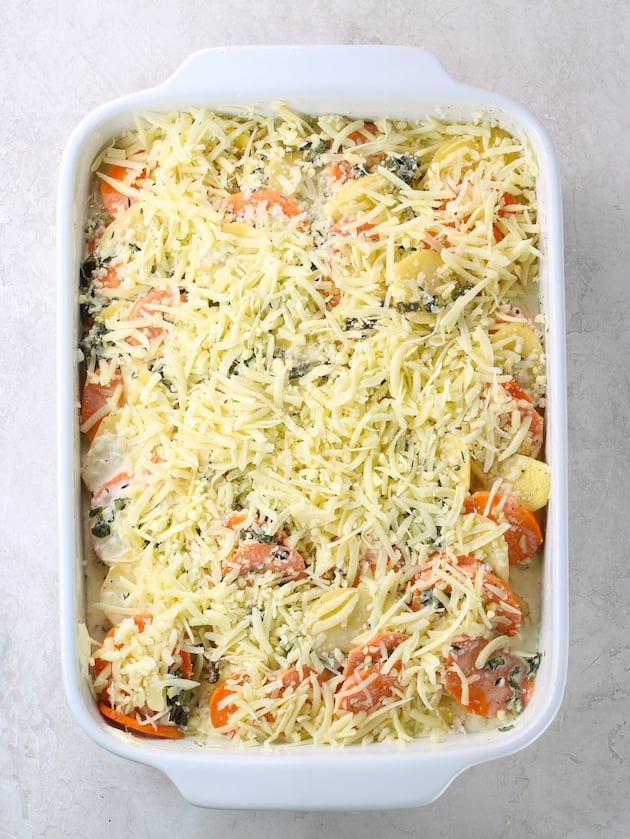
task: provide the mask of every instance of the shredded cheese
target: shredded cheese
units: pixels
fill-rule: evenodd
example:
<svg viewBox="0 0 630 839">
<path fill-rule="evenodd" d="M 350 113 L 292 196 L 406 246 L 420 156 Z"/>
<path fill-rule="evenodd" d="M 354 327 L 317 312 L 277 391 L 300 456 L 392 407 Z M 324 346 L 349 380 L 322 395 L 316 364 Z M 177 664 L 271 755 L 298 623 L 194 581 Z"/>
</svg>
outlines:
<svg viewBox="0 0 630 839">
<path fill-rule="evenodd" d="M 303 742 L 342 744 L 442 736 L 462 724 L 443 715 L 445 656 L 460 635 L 490 639 L 476 663 L 481 669 L 504 638 L 480 584 L 453 565 L 459 553 L 475 553 L 506 579 L 505 523 L 463 512 L 473 470 L 483 475 L 527 444 L 531 422 L 500 384 L 522 375 L 523 386 L 536 379 L 535 405 L 544 395 L 544 356 L 535 326 L 496 334 L 515 305 L 526 307 L 535 299 L 539 256 L 534 158 L 527 147 L 493 124 L 348 120 L 336 114 L 307 119 L 279 104 L 276 114 L 219 114 L 200 109 L 166 115 L 145 115 L 94 161 L 95 191 L 90 206 L 81 300 L 90 316 L 82 347 L 87 382 L 107 384 L 117 374 L 123 383 L 82 422 L 93 439 L 84 457 L 83 478 L 93 496 L 123 473 L 129 480 L 125 492 L 108 489 L 107 504 L 92 502 L 85 530 L 108 571 L 90 613 L 116 628 L 91 654 L 91 689 L 123 714 L 179 725 L 201 741 L 228 735 L 246 743 Z M 344 669 L 355 645 L 394 631 L 406 639 L 391 650 L 382 642 L 377 670 L 360 661 L 354 685 Z M 417 572 L 437 550 L 448 558 L 433 581 L 435 595 L 415 610 Z M 207 708 L 217 677 L 235 680 L 219 710 L 230 722 L 213 730 Z M 181 648 L 194 657 L 194 672 L 184 676 L 173 664 Z M 103 183 L 129 199 L 127 207 L 108 208 Z M 464 707 L 471 680 L 459 670 Z M 140 613 L 152 618 L 141 628 L 131 618 Z M 113 165 L 126 168 L 124 183 L 116 178 Z"/>
</svg>

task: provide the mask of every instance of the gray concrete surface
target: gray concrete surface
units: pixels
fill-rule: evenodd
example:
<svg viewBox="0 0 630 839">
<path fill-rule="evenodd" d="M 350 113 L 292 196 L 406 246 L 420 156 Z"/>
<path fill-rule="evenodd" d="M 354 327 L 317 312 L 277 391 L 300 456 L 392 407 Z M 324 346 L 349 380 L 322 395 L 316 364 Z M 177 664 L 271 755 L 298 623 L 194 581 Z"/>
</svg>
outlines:
<svg viewBox="0 0 630 839">
<path fill-rule="evenodd" d="M 630 370 L 630 247 L 630 96 L 630 8 L 627 2 L 583 0 L 433 2 L 337 0 L 235 2 L 143 0 L 48 0 L 5 0 L 0 6 L 0 267 L 2 356 L 0 371 L 0 837 L 160 837 L 165 836 L 314 837 L 555 837 L 620 839 L 630 835 L 630 679 L 628 541 Z M 107 100 L 163 80 L 192 50 L 217 44 L 310 43 L 385 43 L 423 46 L 434 52 L 454 78 L 512 96 L 541 118 L 552 135 L 560 161 L 564 188 L 570 421 L 571 647 L 569 680 L 563 708 L 548 732 L 530 748 L 514 757 L 466 771 L 436 803 L 423 808 L 373 813 L 279 813 L 203 811 L 188 805 L 161 774 L 104 753 L 80 731 L 67 710 L 59 675 L 55 459 L 55 192 L 60 154 L 70 130 L 87 111 Z"/>
</svg>

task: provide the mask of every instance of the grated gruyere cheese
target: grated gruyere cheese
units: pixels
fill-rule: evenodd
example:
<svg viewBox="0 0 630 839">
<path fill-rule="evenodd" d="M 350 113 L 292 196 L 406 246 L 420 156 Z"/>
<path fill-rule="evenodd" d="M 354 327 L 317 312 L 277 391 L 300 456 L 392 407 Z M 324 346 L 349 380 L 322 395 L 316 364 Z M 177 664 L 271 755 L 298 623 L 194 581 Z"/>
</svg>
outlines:
<svg viewBox="0 0 630 839">
<path fill-rule="evenodd" d="M 514 453 L 530 454 L 534 406 L 544 405 L 544 358 L 535 307 L 539 259 L 535 160 L 528 148 L 495 125 L 379 119 L 374 124 L 333 115 L 306 118 L 279 104 L 275 114 L 222 114 L 201 110 L 142 117 L 94 161 L 95 189 L 89 204 L 81 298 L 88 320 L 81 344 L 87 386 L 120 385 L 89 413 L 84 395 L 82 430 L 91 438 L 83 457 L 83 477 L 92 499 L 86 521 L 86 537 L 107 571 L 91 601 L 91 689 L 125 716 L 176 726 L 203 741 L 230 735 L 244 744 L 286 742 L 345 744 L 444 736 L 466 724 L 469 676 L 459 669 L 463 707 L 454 709 L 443 684 L 447 654 L 459 636 L 488 638 L 487 650 L 501 649 L 502 629 L 482 580 L 457 572 L 456 557 L 471 554 L 508 584 L 506 524 L 463 510 L 473 480 L 479 482 Z M 345 673 L 355 647 L 395 633 L 398 644 Z M 416 603 L 418 574 L 437 553 L 447 558 L 433 589 Z M 229 691 L 219 710 L 225 725 L 213 728 L 207 706 L 218 680 Z M 291 574 L 243 564 L 264 553 L 267 562 L 295 562 Z M 526 389 L 531 407 L 503 386 L 512 382 Z"/>
</svg>

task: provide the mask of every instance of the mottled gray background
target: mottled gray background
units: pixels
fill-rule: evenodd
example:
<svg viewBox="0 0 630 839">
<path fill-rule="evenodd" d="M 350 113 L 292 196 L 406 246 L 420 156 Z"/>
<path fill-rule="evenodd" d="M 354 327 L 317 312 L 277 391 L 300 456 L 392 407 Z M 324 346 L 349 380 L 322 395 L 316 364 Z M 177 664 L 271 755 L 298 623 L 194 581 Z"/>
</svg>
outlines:
<svg viewBox="0 0 630 839">
<path fill-rule="evenodd" d="M 0 837 L 159 837 L 163 836 L 316 837 L 563 837 L 616 839 L 630 835 L 629 643 L 628 512 L 629 308 L 630 11 L 628 2 L 504 0 L 420 2 L 409 0 L 244 1 L 88 0 L 3 0 L 0 6 L 0 287 L 1 291 L 0 432 Z M 454 78 L 512 96 L 540 117 L 554 140 L 562 169 L 565 215 L 569 392 L 571 579 L 572 632 L 569 682 L 563 708 L 547 734 L 519 755 L 465 772 L 436 803 L 424 808 L 372 813 L 273 813 L 202 811 L 189 806 L 159 773 L 106 754 L 88 740 L 70 717 L 59 681 L 55 428 L 55 192 L 60 154 L 71 129 L 86 112 L 109 99 L 161 81 L 193 50 L 219 44 L 310 43 L 385 43 L 423 46 L 434 52 Z"/>
</svg>

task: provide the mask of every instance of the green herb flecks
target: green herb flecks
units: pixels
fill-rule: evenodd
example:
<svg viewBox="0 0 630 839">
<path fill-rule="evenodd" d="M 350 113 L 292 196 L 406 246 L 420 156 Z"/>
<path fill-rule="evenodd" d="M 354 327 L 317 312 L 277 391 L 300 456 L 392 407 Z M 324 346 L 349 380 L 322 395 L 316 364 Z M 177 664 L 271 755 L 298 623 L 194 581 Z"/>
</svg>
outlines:
<svg viewBox="0 0 630 839">
<path fill-rule="evenodd" d="M 522 689 L 517 677 L 521 672 L 521 668 L 517 665 L 509 672 L 507 679 L 508 684 L 513 691 L 513 695 L 508 702 L 506 706 L 507 711 L 514 716 L 516 716 L 522 712 L 524 707 L 521 696 L 522 692 Z"/>
<path fill-rule="evenodd" d="M 404 314 L 423 312 L 430 314 L 434 314 L 439 312 L 439 307 L 437 297 L 431 297 L 424 302 L 425 303 L 419 301 L 407 302 L 399 301 L 395 303 L 395 308 L 399 313 Z"/>
<path fill-rule="evenodd" d="M 516 692 L 516 691 L 520 693 L 521 689 L 520 683 L 518 682 L 517 678 L 521 671 L 521 669 L 519 666 L 515 666 L 508 675 L 508 683 L 511 688 Z"/>
<path fill-rule="evenodd" d="M 167 704 L 171 707 L 170 716 L 171 722 L 180 727 L 187 726 L 190 713 L 190 705 L 192 698 L 192 691 L 183 690 L 179 692 L 172 697 L 167 697 Z M 177 678 L 184 678 L 180 671 L 176 671 L 173 675 Z"/>
<path fill-rule="evenodd" d="M 354 317 L 350 317 L 345 320 L 343 327 L 343 331 L 353 331 L 355 330 L 365 332 L 373 330 L 376 323 L 376 318 L 369 318 L 363 319 Z"/>
<path fill-rule="evenodd" d="M 536 676 L 541 663 L 542 658 L 542 654 L 538 652 L 533 655 L 527 659 L 527 676 L 530 681 L 534 680 Z"/>
<path fill-rule="evenodd" d="M 103 521 L 98 521 L 92 526 L 91 530 L 92 534 L 98 539 L 105 538 L 111 534 L 111 528 L 109 524 Z"/>
<path fill-rule="evenodd" d="M 445 612 L 445 607 L 441 600 L 437 596 L 433 587 L 422 591 L 419 599 L 423 607 L 431 607 L 436 612 Z"/>
<path fill-rule="evenodd" d="M 415 179 L 418 171 L 418 162 L 415 157 L 407 155 L 403 155 L 399 157 L 395 156 L 388 157 L 383 163 L 383 167 L 392 172 L 405 183 L 410 186 Z"/>
<path fill-rule="evenodd" d="M 302 152 L 305 159 L 309 162 L 318 165 L 320 162 L 320 156 L 328 150 L 329 145 L 327 140 L 319 137 L 315 137 L 299 147 L 298 151 Z"/>
<path fill-rule="evenodd" d="M 454 290 L 452 296 L 453 301 L 459 299 L 459 297 L 463 296 L 470 291 L 474 287 L 470 284 L 466 284 L 459 287 Z"/>
<path fill-rule="evenodd" d="M 214 684 L 218 682 L 220 677 L 220 673 L 219 666 L 218 662 L 212 661 L 208 661 L 204 666 L 205 677 L 208 684 Z"/>
<path fill-rule="evenodd" d="M 271 534 L 267 532 L 259 525 L 254 523 L 247 528 L 239 531 L 239 541 L 250 541 L 262 544 L 273 545 L 279 545 L 282 543 L 282 539 L 275 534 Z"/>
<path fill-rule="evenodd" d="M 400 301 L 395 303 L 396 310 L 400 313 L 404 314 L 409 313 L 415 313 L 419 312 L 423 310 L 423 304 L 417 301 L 413 302 L 404 302 Z"/>
<path fill-rule="evenodd" d="M 310 372 L 315 368 L 323 365 L 325 362 L 317 361 L 315 362 L 304 362 L 294 366 L 289 370 L 288 377 L 290 382 L 296 381 Z"/>
</svg>

